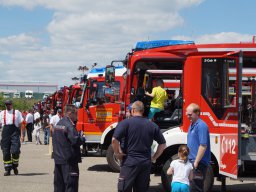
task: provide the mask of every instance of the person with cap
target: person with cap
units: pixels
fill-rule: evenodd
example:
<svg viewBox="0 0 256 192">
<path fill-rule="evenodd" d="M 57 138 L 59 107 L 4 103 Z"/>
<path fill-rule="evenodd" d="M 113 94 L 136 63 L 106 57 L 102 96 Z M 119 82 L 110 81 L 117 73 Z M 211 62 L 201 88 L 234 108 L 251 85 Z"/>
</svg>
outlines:
<svg viewBox="0 0 256 192">
<path fill-rule="evenodd" d="M 20 130 L 21 132 L 20 127 L 23 120 L 21 112 L 18 110 L 13 109 L 11 100 L 6 100 L 8 101 L 5 101 L 6 110 L 1 111 L 0 116 L 0 120 L 3 128 L 2 132 L 1 147 L 3 155 L 4 168 L 5 168 L 4 176 L 9 176 L 11 172 L 12 168 L 16 176 L 18 173 L 18 169 L 17 169 L 19 161 L 21 143 L 20 142 L 20 134 L 21 136 Z"/>
<path fill-rule="evenodd" d="M 77 121 L 77 108 L 73 105 L 69 104 L 65 106 L 65 111 L 64 116 L 53 128 L 52 138 L 53 144 L 53 156 L 55 164 L 54 173 L 54 192 L 78 192 L 79 178 L 79 169 L 78 165 L 81 161 L 81 157 L 80 146 L 85 143 L 85 139 L 82 132 L 80 135 L 76 130 L 74 122 Z"/>
<path fill-rule="evenodd" d="M 126 114 L 126 118 L 130 118 L 132 116 L 131 112 L 132 108 L 132 103 L 130 103 L 127 107 Z"/>
</svg>

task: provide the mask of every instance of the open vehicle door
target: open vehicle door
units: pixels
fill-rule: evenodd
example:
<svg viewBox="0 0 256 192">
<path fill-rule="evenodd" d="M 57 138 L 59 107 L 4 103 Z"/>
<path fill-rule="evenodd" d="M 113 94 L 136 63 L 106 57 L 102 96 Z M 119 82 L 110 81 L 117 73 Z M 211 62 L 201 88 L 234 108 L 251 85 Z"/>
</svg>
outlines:
<svg viewBox="0 0 256 192">
<path fill-rule="evenodd" d="M 222 119 L 227 121 L 219 122 L 220 132 L 220 160 L 219 173 L 226 176 L 237 179 L 238 175 L 238 171 L 240 159 L 241 155 L 239 149 L 240 149 L 241 135 L 241 128 L 242 130 L 241 122 L 242 100 L 242 75 L 243 59 L 242 52 L 239 52 L 239 56 L 237 56 L 230 58 L 223 58 L 222 63 L 223 61 L 223 70 L 224 84 L 226 81 L 226 89 L 223 90 L 223 97 L 222 97 L 225 109 L 226 109 L 224 115 Z M 233 76 L 230 75 L 230 71 L 235 68 L 235 75 Z"/>
</svg>

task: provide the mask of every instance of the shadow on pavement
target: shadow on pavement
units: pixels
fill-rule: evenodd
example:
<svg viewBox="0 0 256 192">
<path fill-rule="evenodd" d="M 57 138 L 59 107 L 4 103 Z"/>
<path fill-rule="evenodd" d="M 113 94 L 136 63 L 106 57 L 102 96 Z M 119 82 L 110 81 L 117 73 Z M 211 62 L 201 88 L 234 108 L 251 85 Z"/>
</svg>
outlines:
<svg viewBox="0 0 256 192">
<path fill-rule="evenodd" d="M 246 190 L 246 192 L 255 192 L 256 190 L 256 184 L 254 183 L 242 183 L 241 181 L 241 184 L 236 184 L 226 185 L 226 192 L 239 192 L 244 191 L 245 188 Z M 219 185 L 214 185 L 211 191 L 212 192 L 219 192 L 221 188 L 221 186 Z"/>
<path fill-rule="evenodd" d="M 87 170 L 90 171 L 105 172 L 113 172 L 109 167 L 107 164 L 102 164 L 100 165 L 94 165 L 88 168 Z"/>
<path fill-rule="evenodd" d="M 156 186 L 150 186 L 148 190 L 148 192 L 165 192 L 164 189 L 163 189 L 161 184 L 160 184 Z"/>
<path fill-rule="evenodd" d="M 31 176 L 44 175 L 49 175 L 49 173 L 22 173 L 17 175 L 22 176 Z"/>
</svg>

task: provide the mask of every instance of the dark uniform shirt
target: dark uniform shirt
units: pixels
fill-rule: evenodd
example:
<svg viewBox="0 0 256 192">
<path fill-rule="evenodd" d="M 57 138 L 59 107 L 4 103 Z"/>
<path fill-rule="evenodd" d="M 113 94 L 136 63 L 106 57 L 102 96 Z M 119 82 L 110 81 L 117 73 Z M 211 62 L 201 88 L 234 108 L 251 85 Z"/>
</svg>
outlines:
<svg viewBox="0 0 256 192">
<path fill-rule="evenodd" d="M 136 116 L 129 119 L 126 119 L 117 124 L 113 137 L 120 141 L 121 141 L 123 151 L 126 155 L 123 162 L 123 165 L 130 166 L 137 165 L 143 163 L 151 162 L 151 146 L 154 139 L 158 144 L 162 144 L 166 143 L 166 142 L 158 126 L 154 123 L 145 118 L 138 116 Z"/>
<path fill-rule="evenodd" d="M 54 128 L 52 137 L 53 145 L 53 157 L 56 165 L 57 164 L 68 164 L 66 163 L 74 164 L 82 161 L 81 160 L 80 146 L 84 143 L 85 139 L 79 135 L 74 125 L 69 118 L 65 116 L 60 120 Z"/>
</svg>

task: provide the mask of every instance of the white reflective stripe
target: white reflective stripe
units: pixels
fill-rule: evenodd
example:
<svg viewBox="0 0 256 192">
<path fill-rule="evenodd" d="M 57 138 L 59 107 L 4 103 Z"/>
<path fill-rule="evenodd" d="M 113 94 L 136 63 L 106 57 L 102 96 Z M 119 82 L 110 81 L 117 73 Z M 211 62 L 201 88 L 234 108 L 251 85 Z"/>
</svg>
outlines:
<svg viewBox="0 0 256 192">
<path fill-rule="evenodd" d="M 85 139 L 86 139 L 85 143 L 100 143 L 101 137 L 101 135 L 86 135 L 85 133 Z"/>
<path fill-rule="evenodd" d="M 211 121 L 214 126 L 230 127 L 238 128 L 238 125 L 236 124 L 220 123 L 217 123 L 214 118 L 213 118 L 209 112 L 201 112 L 201 116 L 207 116 Z"/>
<path fill-rule="evenodd" d="M 105 139 L 108 134 L 111 130 L 115 129 L 118 123 L 116 122 L 112 124 L 106 128 L 102 134 L 100 144 L 104 144 Z"/>
<path fill-rule="evenodd" d="M 220 174 L 227 176 L 232 178 L 237 179 L 237 175 L 228 173 L 227 172 L 219 171 Z"/>
</svg>

